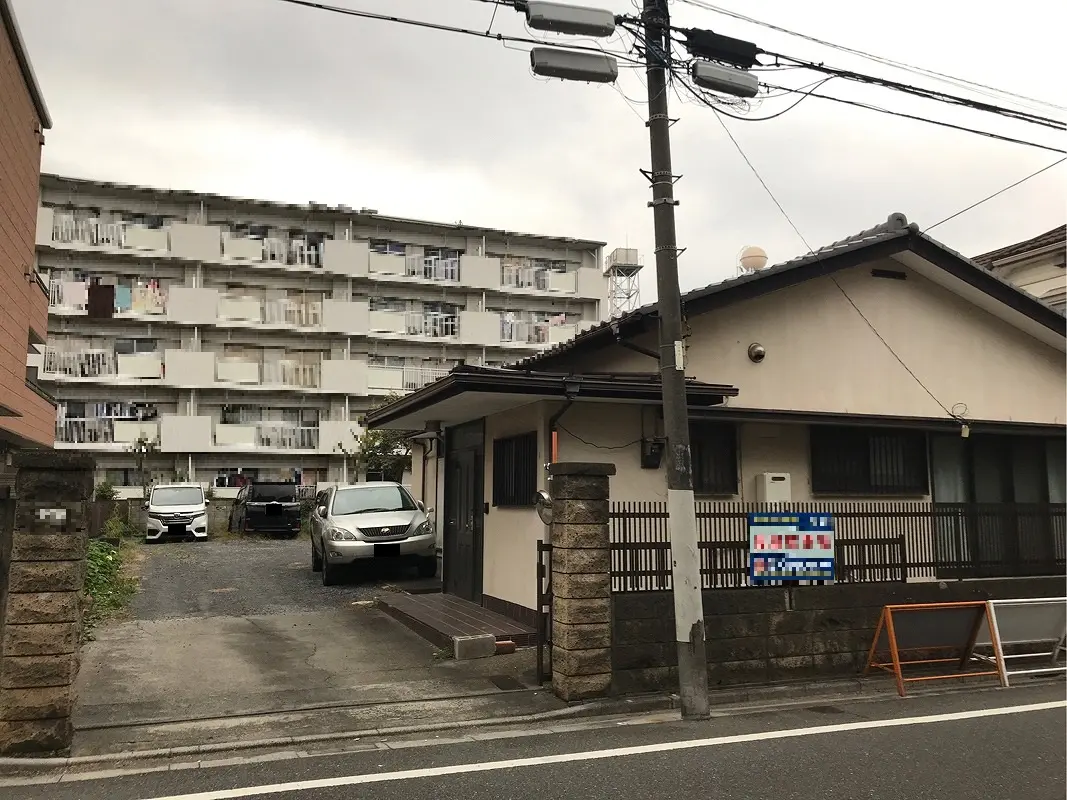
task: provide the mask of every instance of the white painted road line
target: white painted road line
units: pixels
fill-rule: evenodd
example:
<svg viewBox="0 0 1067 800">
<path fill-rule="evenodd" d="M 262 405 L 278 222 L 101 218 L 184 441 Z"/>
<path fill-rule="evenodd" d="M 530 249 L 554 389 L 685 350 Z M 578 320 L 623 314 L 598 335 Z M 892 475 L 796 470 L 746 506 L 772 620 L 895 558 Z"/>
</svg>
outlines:
<svg viewBox="0 0 1067 800">
<path fill-rule="evenodd" d="M 911 726 L 1000 716 L 1067 708 L 1067 700 L 922 716 L 837 724 L 644 745 L 489 762 L 457 765 L 283 783 L 151 798 L 144 800 L 230 800 L 288 792 L 292 793 L 317 789 L 429 778 L 468 773 L 498 771 L 532 766 L 598 760 L 637 755 L 703 748 L 740 743 L 811 736 L 852 731 Z"/>
</svg>

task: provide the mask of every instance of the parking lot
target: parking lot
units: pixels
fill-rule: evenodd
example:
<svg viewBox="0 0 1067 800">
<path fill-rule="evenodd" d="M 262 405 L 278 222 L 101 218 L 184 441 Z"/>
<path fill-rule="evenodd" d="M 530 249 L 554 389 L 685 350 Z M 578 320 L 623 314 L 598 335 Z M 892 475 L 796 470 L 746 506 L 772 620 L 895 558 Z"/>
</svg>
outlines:
<svg viewBox="0 0 1067 800">
<path fill-rule="evenodd" d="M 324 587 L 310 567 L 310 541 L 304 536 L 294 540 L 242 539 L 148 545 L 141 550 L 141 588 L 126 619 L 105 624 L 83 650 L 74 723 L 83 741 L 94 740 L 89 749 L 114 749 L 122 743 L 143 746 L 185 725 L 193 742 L 221 739 L 242 718 L 294 713 L 302 716 L 290 724 L 318 731 L 328 709 L 359 706 L 359 718 L 368 717 L 367 707 L 447 697 L 478 697 L 502 692 L 490 679 L 503 670 L 526 681 L 528 653 L 464 663 L 445 659 L 433 646 L 372 606 L 375 595 L 417 579 L 412 571 L 395 571 L 361 573 L 341 586 Z M 331 726 L 354 726 L 340 717 Z"/>
</svg>

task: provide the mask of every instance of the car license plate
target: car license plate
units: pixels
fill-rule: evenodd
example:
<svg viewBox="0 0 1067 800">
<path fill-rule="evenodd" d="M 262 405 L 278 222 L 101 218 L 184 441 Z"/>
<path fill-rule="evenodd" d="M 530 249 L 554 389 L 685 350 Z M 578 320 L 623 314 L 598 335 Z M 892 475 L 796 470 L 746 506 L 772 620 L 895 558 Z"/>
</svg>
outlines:
<svg viewBox="0 0 1067 800">
<path fill-rule="evenodd" d="M 400 544 L 374 544 L 374 557 L 398 557 L 400 554 Z"/>
</svg>

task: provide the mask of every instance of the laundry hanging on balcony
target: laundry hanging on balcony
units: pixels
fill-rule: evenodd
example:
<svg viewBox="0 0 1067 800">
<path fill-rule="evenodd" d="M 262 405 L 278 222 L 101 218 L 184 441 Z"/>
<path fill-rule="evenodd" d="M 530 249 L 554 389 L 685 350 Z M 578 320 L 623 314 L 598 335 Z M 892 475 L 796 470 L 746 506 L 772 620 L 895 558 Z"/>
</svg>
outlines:
<svg viewBox="0 0 1067 800">
<path fill-rule="evenodd" d="M 115 285 L 91 284 L 88 289 L 87 316 L 91 319 L 105 319 L 113 317 L 115 308 Z"/>
</svg>

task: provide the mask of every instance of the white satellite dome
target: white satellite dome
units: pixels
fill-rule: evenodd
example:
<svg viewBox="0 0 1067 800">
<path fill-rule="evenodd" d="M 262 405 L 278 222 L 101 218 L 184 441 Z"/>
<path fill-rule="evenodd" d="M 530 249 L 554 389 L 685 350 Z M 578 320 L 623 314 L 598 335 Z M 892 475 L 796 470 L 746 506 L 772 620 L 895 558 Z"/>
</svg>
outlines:
<svg viewBox="0 0 1067 800">
<path fill-rule="evenodd" d="M 746 246 L 741 251 L 738 258 L 738 266 L 742 271 L 751 273 L 763 269 L 767 264 L 768 260 L 768 256 L 765 250 L 757 246 Z"/>
</svg>

